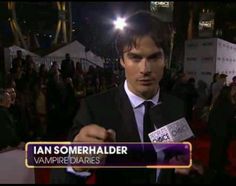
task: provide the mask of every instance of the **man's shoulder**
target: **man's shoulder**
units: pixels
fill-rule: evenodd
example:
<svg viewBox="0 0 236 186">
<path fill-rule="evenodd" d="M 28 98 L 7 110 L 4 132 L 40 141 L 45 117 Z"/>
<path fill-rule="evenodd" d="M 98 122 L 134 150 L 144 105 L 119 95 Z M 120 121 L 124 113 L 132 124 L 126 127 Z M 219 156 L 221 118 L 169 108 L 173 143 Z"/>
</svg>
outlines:
<svg viewBox="0 0 236 186">
<path fill-rule="evenodd" d="M 164 102 L 168 103 L 173 104 L 173 107 L 175 103 L 177 107 L 180 103 L 180 105 L 184 104 L 182 100 L 176 96 L 170 93 L 167 93 L 166 92 L 162 93 L 163 97 L 162 95 L 163 99 L 163 103 Z"/>
<path fill-rule="evenodd" d="M 102 102 L 104 104 L 108 103 L 106 101 L 110 100 L 114 100 L 114 99 L 119 91 L 119 88 L 117 87 L 113 87 L 115 88 L 112 88 L 106 91 L 96 94 L 89 96 L 85 99 L 88 102 Z"/>
<path fill-rule="evenodd" d="M 222 84 L 219 82 L 215 82 L 214 84 L 213 82 L 212 88 L 217 88 Z"/>
<path fill-rule="evenodd" d="M 162 103 L 160 107 L 162 113 L 168 120 L 167 124 L 169 122 L 175 121 L 175 120 L 185 116 L 185 113 L 186 107 L 183 101 L 175 96 L 171 94 L 167 93 L 163 95 L 162 96 L 161 101 Z"/>
</svg>

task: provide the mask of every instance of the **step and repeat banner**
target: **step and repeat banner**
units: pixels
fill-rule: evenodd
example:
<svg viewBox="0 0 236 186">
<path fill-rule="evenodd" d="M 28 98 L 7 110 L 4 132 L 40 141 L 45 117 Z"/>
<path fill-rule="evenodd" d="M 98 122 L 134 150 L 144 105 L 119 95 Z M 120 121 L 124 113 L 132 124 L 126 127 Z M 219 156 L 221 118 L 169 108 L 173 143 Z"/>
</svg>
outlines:
<svg viewBox="0 0 236 186">
<path fill-rule="evenodd" d="M 212 81 L 213 73 L 223 73 L 228 75 L 227 80 L 228 84 L 232 81 L 232 77 L 236 75 L 236 44 L 230 43 L 221 39 L 215 38 L 211 38 L 207 39 L 201 39 L 187 40 L 185 43 L 185 52 L 184 71 L 188 76 L 193 77 L 197 80 L 202 80 L 208 84 L 209 86 Z"/>
</svg>

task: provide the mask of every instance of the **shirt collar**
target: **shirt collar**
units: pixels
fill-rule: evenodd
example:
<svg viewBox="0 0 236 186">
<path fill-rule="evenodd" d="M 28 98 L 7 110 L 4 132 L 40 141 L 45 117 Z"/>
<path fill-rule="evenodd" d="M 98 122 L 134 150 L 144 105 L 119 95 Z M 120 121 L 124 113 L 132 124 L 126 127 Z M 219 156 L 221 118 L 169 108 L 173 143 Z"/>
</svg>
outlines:
<svg viewBox="0 0 236 186">
<path fill-rule="evenodd" d="M 150 101 L 155 105 L 157 105 L 159 100 L 160 88 L 154 97 L 150 99 L 146 100 L 136 95 L 132 92 L 129 89 L 127 84 L 127 80 L 125 80 L 124 87 L 125 91 L 127 94 L 131 103 L 132 107 L 135 108 L 139 107 L 144 101 Z"/>
</svg>

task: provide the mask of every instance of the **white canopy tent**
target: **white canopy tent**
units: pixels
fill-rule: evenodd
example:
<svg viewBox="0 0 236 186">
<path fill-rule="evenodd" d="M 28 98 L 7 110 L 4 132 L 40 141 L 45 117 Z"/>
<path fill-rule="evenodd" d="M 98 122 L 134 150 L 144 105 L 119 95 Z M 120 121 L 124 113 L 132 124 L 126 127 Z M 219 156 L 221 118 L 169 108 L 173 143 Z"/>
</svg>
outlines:
<svg viewBox="0 0 236 186">
<path fill-rule="evenodd" d="M 76 40 L 68 44 L 49 54 L 44 57 L 44 59 L 43 59 L 46 64 L 51 64 L 51 62 L 56 61 L 58 62 L 59 66 L 60 66 L 62 60 L 65 59 L 65 54 L 68 53 L 69 53 L 71 58 L 75 63 L 80 61 L 81 63 L 81 59 L 86 59 L 82 61 L 84 62 L 82 63 L 86 63 L 88 64 L 83 64 L 83 68 L 87 69 L 89 65 L 97 65 L 101 67 L 103 67 L 104 60 L 101 59 L 101 58 L 90 51 L 89 52 L 85 52 L 85 46 L 84 46 L 79 42 Z"/>
<path fill-rule="evenodd" d="M 85 47 L 80 43 L 76 40 L 64 46 L 49 54 L 44 57 L 60 57 L 64 58 L 66 53 L 69 53 L 71 57 L 78 57 L 83 58 L 87 57 L 85 55 Z"/>
<path fill-rule="evenodd" d="M 53 61 L 57 61 L 58 65 L 60 66 L 62 60 L 65 59 L 65 54 L 68 53 L 69 53 L 72 59 L 75 62 L 79 61 L 79 58 L 85 58 L 85 48 L 82 44 L 77 41 L 74 41 L 58 49 L 47 55 L 43 57 L 43 60 L 46 65 L 46 66 L 50 66 L 50 65 Z"/>
<path fill-rule="evenodd" d="M 18 50 L 21 50 L 22 51 L 22 55 L 24 59 L 26 55 L 28 55 L 32 56 L 33 59 L 37 66 L 38 65 L 39 65 L 41 61 L 41 57 L 38 55 L 34 53 L 15 45 L 9 47 L 4 49 L 4 53 L 5 67 L 6 72 L 8 72 L 9 71 L 11 67 L 11 63 L 12 61 L 16 56 Z"/>
<path fill-rule="evenodd" d="M 88 51 L 86 54 L 86 59 L 92 62 L 101 67 L 103 67 L 103 65 L 105 61 L 105 60 L 98 56 L 93 53 L 94 52 Z"/>
<path fill-rule="evenodd" d="M 76 40 L 72 42 L 62 47 L 43 57 L 41 57 L 38 55 L 34 53 L 22 48 L 15 45 L 12 46 L 8 48 L 5 48 L 4 52 L 5 60 L 5 64 L 6 71 L 10 71 L 12 59 L 16 57 L 16 54 L 17 50 L 21 50 L 24 58 L 27 55 L 31 55 L 33 59 L 37 66 L 41 64 L 45 64 L 47 68 L 50 68 L 51 64 L 53 61 L 57 61 L 59 66 L 60 66 L 62 60 L 65 59 L 65 54 L 68 53 L 70 54 L 71 58 L 75 63 L 77 62 L 81 62 L 82 64 L 82 69 L 87 70 L 90 65 L 95 66 L 97 65 L 103 68 L 105 60 L 91 52 L 92 51 L 85 52 L 85 47 L 81 43 Z"/>
</svg>

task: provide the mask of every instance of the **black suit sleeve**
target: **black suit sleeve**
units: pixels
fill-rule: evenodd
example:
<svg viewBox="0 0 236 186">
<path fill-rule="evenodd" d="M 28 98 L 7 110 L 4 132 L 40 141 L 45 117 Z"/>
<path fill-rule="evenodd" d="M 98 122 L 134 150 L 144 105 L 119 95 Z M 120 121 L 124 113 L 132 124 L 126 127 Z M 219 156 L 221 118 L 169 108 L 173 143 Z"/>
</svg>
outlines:
<svg viewBox="0 0 236 186">
<path fill-rule="evenodd" d="M 72 184 L 85 185 L 87 179 L 79 176 L 73 175 L 75 174 L 69 173 L 65 170 L 67 169 L 51 169 L 50 175 L 51 173 L 50 182 L 50 183 L 55 184 Z"/>
<path fill-rule="evenodd" d="M 89 108 L 89 106 L 86 100 L 87 99 L 85 99 L 81 101 L 81 105 L 79 110 L 76 115 L 73 121 L 73 125 L 70 132 L 69 131 L 69 135 L 68 139 L 71 141 L 73 141 L 74 137 L 78 134 L 81 128 L 88 124 L 92 123 L 92 119 L 93 117 L 92 113 Z"/>
<path fill-rule="evenodd" d="M 65 65 L 65 60 L 62 60 L 61 65 L 61 71 L 64 71 Z"/>
<path fill-rule="evenodd" d="M 83 100 L 82 99 L 80 108 L 74 119 L 73 124 L 73 125 L 70 132 L 69 133 L 68 139 L 69 141 L 73 141 L 74 138 L 79 132 L 82 127 L 90 123 L 91 123 L 92 114 L 91 113 L 88 105 L 86 100 Z M 50 182 L 56 184 L 68 183 L 69 184 L 85 184 L 88 177 L 81 177 L 68 172 L 67 171 L 66 169 L 62 169 L 56 170 L 58 169 L 52 169 L 51 174 L 51 178 Z"/>
<path fill-rule="evenodd" d="M 0 121 L 1 125 L 0 136 L 0 150 L 1 150 L 5 148 L 9 145 L 10 145 L 9 142 L 9 136 L 8 138 L 9 134 L 5 131 L 7 130 L 7 126 L 9 122 L 7 118 L 4 114 L 0 113 Z"/>
<path fill-rule="evenodd" d="M 14 125 L 13 120 L 10 115 L 5 112 L 1 110 L 0 111 L 0 122 L 1 126 L 0 135 L 0 150 L 6 148 L 7 146 L 16 147 L 20 142 L 20 140 L 18 136 L 17 136 L 15 124 Z"/>
</svg>

